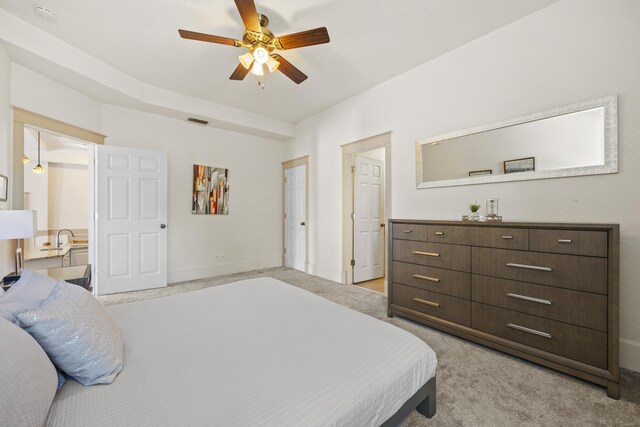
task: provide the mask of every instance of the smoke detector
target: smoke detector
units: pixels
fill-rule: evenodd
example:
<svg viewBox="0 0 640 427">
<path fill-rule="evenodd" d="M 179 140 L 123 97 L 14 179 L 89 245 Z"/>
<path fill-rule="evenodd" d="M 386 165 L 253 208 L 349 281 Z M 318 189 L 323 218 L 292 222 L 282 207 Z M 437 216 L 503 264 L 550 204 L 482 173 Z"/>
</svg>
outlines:
<svg viewBox="0 0 640 427">
<path fill-rule="evenodd" d="M 55 20 L 56 17 L 54 13 L 49 9 L 45 7 L 41 6 L 35 6 L 34 9 L 35 13 L 39 16 L 45 19 L 50 20 Z"/>
</svg>

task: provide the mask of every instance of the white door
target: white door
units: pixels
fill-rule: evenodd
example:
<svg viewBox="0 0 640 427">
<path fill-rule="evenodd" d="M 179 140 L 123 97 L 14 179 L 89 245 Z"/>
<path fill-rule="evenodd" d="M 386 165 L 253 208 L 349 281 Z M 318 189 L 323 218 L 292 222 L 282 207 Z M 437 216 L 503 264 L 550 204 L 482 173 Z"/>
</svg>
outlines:
<svg viewBox="0 0 640 427">
<path fill-rule="evenodd" d="M 355 156 L 354 197 L 354 258 L 355 262 L 353 274 L 353 282 L 357 283 L 383 277 L 384 273 L 384 234 L 381 225 L 383 224 L 384 170 L 382 161 L 361 156 Z"/>
<path fill-rule="evenodd" d="M 285 266 L 293 268 L 305 272 L 306 246 L 306 235 L 305 230 L 306 224 L 305 220 L 306 216 L 306 166 L 304 165 L 285 170 Z"/>
<path fill-rule="evenodd" d="M 99 146 L 97 150 L 97 162 L 96 209 L 97 215 L 96 228 L 97 288 L 98 294 L 106 294 L 167 286 L 167 156 L 164 152 L 112 146 Z"/>
</svg>

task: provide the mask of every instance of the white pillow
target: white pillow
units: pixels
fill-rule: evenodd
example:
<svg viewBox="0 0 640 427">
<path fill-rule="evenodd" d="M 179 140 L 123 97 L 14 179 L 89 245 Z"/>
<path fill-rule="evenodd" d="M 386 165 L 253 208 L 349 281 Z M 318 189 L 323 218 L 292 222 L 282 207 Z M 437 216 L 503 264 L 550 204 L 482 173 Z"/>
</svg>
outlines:
<svg viewBox="0 0 640 427">
<path fill-rule="evenodd" d="M 25 310 L 15 313 L 15 317 L 19 325 L 32 335 L 59 369 L 83 385 L 102 384 L 111 384 L 123 367 L 123 340 L 118 326 L 96 298 L 82 287 L 59 281 L 47 299 L 39 307 Z"/>
<path fill-rule="evenodd" d="M 10 321 L 16 324 L 15 313 L 27 309 L 39 307 L 49 296 L 56 284 L 57 280 L 45 275 L 26 269 L 24 269 L 19 280 L 14 283 L 6 292 L 0 295 L 0 315 Z"/>
<path fill-rule="evenodd" d="M 57 382 L 55 368 L 45 353 L 35 340 L 27 333 L 7 320 L 0 317 L 0 425 L 7 426 L 43 426 L 55 395 Z"/>
</svg>

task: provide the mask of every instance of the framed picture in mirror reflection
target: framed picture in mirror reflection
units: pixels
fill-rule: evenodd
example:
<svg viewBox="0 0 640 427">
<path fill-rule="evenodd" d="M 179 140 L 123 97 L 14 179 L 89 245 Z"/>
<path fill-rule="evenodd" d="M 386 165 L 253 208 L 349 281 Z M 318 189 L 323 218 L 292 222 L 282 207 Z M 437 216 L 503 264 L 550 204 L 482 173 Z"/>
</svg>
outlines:
<svg viewBox="0 0 640 427">
<path fill-rule="evenodd" d="M 525 158 L 522 158 L 504 161 L 504 172 L 505 174 L 525 172 L 535 171 L 535 157 L 529 157 Z"/>
</svg>

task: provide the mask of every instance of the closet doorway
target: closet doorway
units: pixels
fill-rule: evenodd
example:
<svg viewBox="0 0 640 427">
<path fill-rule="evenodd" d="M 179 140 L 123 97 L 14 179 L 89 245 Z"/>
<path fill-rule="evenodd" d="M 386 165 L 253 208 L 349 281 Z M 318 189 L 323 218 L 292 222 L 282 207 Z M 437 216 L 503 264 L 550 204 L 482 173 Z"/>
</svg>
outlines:
<svg viewBox="0 0 640 427">
<path fill-rule="evenodd" d="M 342 146 L 343 154 L 343 280 L 345 284 L 353 284 L 374 291 L 386 294 L 387 287 L 386 272 L 386 225 L 387 217 L 390 212 L 390 151 L 391 133 L 386 133 Z"/>
</svg>

